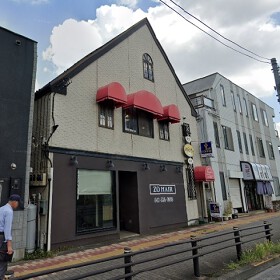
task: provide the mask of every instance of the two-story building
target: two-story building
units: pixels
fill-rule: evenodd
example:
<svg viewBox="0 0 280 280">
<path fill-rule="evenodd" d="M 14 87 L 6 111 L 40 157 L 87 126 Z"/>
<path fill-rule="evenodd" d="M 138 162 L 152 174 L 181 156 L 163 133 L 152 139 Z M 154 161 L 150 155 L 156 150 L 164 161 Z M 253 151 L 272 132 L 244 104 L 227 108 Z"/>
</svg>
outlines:
<svg viewBox="0 0 280 280">
<path fill-rule="evenodd" d="M 273 120 L 274 110 L 255 96 L 218 73 L 210 75 L 190 82 L 183 85 L 198 113 L 197 121 L 200 144 L 200 154 L 204 165 L 210 165 L 215 172 L 215 199 L 223 208 L 230 200 L 233 208 L 240 212 L 268 208 L 272 208 L 272 200 L 279 200 L 280 192 L 279 184 L 280 168 L 280 159 L 278 150 L 279 140 Z M 200 217 L 207 217 L 207 209 L 200 208 Z"/>
<path fill-rule="evenodd" d="M 196 112 L 147 19 L 143 19 L 139 22 L 104 45 L 83 58 L 45 86 L 36 92 L 33 135 L 34 139 L 32 166 L 33 170 L 30 193 L 36 197 L 41 210 L 39 219 L 40 243 L 47 244 L 47 249 L 70 244 L 84 244 L 119 237 L 121 232 L 126 231 L 137 234 L 156 232 L 171 228 L 178 228 L 198 221 L 198 211 L 194 178 L 194 166 L 201 165 L 198 148 L 194 143 L 198 143 L 196 120 Z"/>
</svg>

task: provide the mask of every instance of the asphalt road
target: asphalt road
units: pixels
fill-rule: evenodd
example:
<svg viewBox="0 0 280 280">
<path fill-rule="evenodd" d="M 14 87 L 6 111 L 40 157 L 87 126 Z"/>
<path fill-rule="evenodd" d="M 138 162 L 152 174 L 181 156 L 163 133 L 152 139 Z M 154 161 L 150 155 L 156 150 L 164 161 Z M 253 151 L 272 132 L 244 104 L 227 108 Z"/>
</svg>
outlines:
<svg viewBox="0 0 280 280">
<path fill-rule="evenodd" d="M 234 245 L 234 241 L 227 241 L 228 247 L 220 251 L 205 255 L 200 258 L 200 273 L 203 279 L 214 278 L 220 276 L 220 279 L 227 279 L 222 276 L 224 265 L 237 259 L 235 246 L 231 247 L 229 246 Z M 143 273 L 133 277 L 133 280 L 145 279 L 146 280 L 166 280 L 197 279 L 193 273 L 193 260 L 188 260 L 175 265 L 167 266 L 156 270 Z M 70 279 L 76 275 L 78 279 L 95 279 L 101 280 L 110 279 L 120 274 L 120 271 L 116 270 L 111 271 L 108 273 L 101 276 L 93 276 L 85 278 L 79 278 L 82 274 L 105 267 L 104 263 L 97 265 L 74 269 L 48 275 L 45 277 L 40 277 L 40 279 L 48 279 L 55 280 Z M 165 261 L 172 261 L 191 253 L 184 253 L 180 255 L 171 256 L 166 259 L 159 258 L 162 253 L 158 251 L 156 251 L 144 255 L 140 255 L 133 258 L 133 261 L 137 261 L 154 256 L 158 259 L 152 263 L 155 264 L 160 264 Z M 273 233 L 272 241 L 280 240 L 280 218 L 278 217 L 266 220 L 272 223 Z M 200 252 L 205 252 L 205 250 L 209 251 L 217 249 L 220 245 L 215 243 L 211 245 L 212 241 L 208 240 L 203 243 L 209 245 L 208 247 Z M 250 248 L 256 243 L 264 241 L 264 238 L 256 241 L 246 243 L 242 247 L 243 250 Z M 259 276 L 262 278 L 252 278 L 253 280 L 258 279 L 280 279 L 279 272 L 276 278 L 266 278 Z M 121 264 L 123 260 L 118 260 L 117 261 L 113 261 L 108 265 Z M 253 223 L 248 223 L 246 227 L 248 227 L 261 224 L 261 222 L 257 222 Z M 173 248 L 167 248 L 162 254 L 165 254 L 172 252 Z M 230 236 L 222 236 L 215 240 L 226 240 Z M 137 270 L 146 267 L 146 263 L 141 265 L 137 266 Z M 280 267 L 271 270 L 271 276 L 277 269 L 279 271 Z M 206 235 L 211 237 L 211 234 Z M 251 230 L 252 233 L 255 230 Z"/>
</svg>

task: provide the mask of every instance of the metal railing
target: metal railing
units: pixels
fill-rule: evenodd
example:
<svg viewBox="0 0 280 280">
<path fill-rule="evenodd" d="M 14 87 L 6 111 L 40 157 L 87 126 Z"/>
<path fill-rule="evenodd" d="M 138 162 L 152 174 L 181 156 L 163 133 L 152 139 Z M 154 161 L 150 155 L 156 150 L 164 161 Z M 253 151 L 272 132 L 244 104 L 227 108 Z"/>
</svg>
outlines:
<svg viewBox="0 0 280 280">
<path fill-rule="evenodd" d="M 171 243 L 148 249 L 132 252 L 131 248 L 124 248 L 124 254 L 93 261 L 43 271 L 13 278 L 19 280 L 28 279 L 62 271 L 75 269 L 100 264 L 106 267 L 95 269 L 91 268 L 84 272 L 79 272 L 79 275 L 67 276 L 66 280 L 75 280 L 103 274 L 109 272 L 116 271 L 121 274 L 112 276 L 107 279 L 116 280 L 122 279 L 131 280 L 136 275 L 165 267 L 190 260 L 193 260 L 193 269 L 195 277 L 200 277 L 200 258 L 206 255 L 231 247 L 236 247 L 237 259 L 240 260 L 242 253 L 242 245 L 251 242 L 261 239 L 266 238 L 266 240 L 271 241 L 271 223 L 264 221 L 264 224 L 249 227 L 239 228 L 235 227 L 230 231 L 213 234 L 202 237 L 196 237 L 194 236 L 189 239 Z M 149 256 L 149 254 L 157 252 L 156 255 Z M 160 259 L 164 260 L 159 263 L 156 262 Z M 171 259 L 169 258 L 176 256 L 176 258 Z M 112 264 L 115 260 L 117 264 Z M 169 248 L 169 252 L 165 251 Z"/>
</svg>

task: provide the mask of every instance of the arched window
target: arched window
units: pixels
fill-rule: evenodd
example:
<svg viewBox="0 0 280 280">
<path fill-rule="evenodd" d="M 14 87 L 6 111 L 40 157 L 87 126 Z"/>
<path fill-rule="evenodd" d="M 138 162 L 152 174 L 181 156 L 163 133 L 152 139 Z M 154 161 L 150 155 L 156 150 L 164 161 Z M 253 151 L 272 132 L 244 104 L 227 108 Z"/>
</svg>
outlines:
<svg viewBox="0 0 280 280">
<path fill-rule="evenodd" d="M 154 81 L 153 66 L 153 62 L 150 56 L 146 53 L 144 54 L 143 55 L 143 72 L 144 78 L 145 78 L 151 81 Z"/>
</svg>

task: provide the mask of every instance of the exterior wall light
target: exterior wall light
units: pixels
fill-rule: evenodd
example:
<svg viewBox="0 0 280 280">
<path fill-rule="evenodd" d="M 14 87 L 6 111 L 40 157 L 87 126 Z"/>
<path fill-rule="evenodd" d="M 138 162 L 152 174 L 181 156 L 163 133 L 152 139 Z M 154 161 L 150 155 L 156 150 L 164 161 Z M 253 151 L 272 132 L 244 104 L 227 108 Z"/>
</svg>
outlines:
<svg viewBox="0 0 280 280">
<path fill-rule="evenodd" d="M 15 163 L 11 163 L 11 166 L 10 166 L 12 170 L 14 170 L 18 167 L 17 166 Z"/>
<path fill-rule="evenodd" d="M 109 168 L 114 168 L 115 166 L 112 160 L 107 160 L 106 167 Z"/>
<path fill-rule="evenodd" d="M 165 165 L 163 164 L 164 165 L 160 165 L 160 172 L 164 172 L 168 170 L 167 169 Z"/>
<path fill-rule="evenodd" d="M 143 163 L 143 169 L 146 170 L 150 170 L 150 167 L 148 163 Z"/>
<path fill-rule="evenodd" d="M 180 166 L 176 166 L 176 173 L 181 174 L 182 172 L 182 167 Z"/>
<path fill-rule="evenodd" d="M 77 166 L 78 165 L 78 161 L 76 156 L 71 156 L 70 159 L 70 165 Z"/>
</svg>

